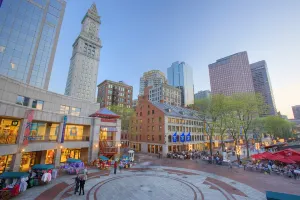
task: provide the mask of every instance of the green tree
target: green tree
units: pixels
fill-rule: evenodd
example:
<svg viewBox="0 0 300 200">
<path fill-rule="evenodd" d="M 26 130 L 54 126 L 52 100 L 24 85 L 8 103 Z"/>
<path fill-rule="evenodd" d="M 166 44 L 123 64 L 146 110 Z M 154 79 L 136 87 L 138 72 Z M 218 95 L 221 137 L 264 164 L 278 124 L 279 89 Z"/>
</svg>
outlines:
<svg viewBox="0 0 300 200">
<path fill-rule="evenodd" d="M 264 127 L 266 131 L 272 138 L 273 139 L 280 138 L 287 139 L 292 137 L 292 130 L 293 124 L 287 120 L 282 118 L 279 116 L 268 116 L 263 119 L 264 123 Z"/>
<path fill-rule="evenodd" d="M 194 108 L 196 110 L 198 110 L 200 120 L 204 121 L 208 129 L 207 134 L 209 137 L 209 143 L 210 155 L 212 156 L 213 152 L 212 151 L 212 145 L 213 137 L 218 126 L 218 121 L 224 114 L 226 106 L 226 97 L 223 95 L 212 95 L 210 98 L 198 100 L 195 101 Z"/>
<path fill-rule="evenodd" d="M 123 107 L 121 107 L 117 105 L 112 105 L 111 107 L 110 105 L 108 109 L 117 114 L 120 115 L 121 123 L 121 130 L 124 131 L 128 131 L 129 129 L 129 123 L 130 119 L 134 112 L 135 111 L 131 108 Z"/>
<path fill-rule="evenodd" d="M 238 130 L 241 130 L 245 140 L 247 152 L 247 156 L 249 159 L 249 137 L 248 132 L 251 127 L 254 120 L 259 117 L 259 115 L 265 114 L 267 110 L 267 107 L 264 102 L 263 98 L 260 94 L 246 93 L 237 93 L 239 94 L 235 94 L 230 97 L 231 105 L 231 110 L 238 120 L 238 124 L 240 125 L 240 129 Z"/>
</svg>

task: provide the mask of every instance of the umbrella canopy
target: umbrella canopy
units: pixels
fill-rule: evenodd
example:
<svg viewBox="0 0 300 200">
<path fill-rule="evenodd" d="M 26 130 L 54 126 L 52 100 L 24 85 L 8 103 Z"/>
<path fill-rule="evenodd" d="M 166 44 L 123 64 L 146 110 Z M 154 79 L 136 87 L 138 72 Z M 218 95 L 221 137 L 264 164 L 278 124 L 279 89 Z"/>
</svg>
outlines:
<svg viewBox="0 0 300 200">
<path fill-rule="evenodd" d="M 29 173 L 21 172 L 5 172 L 1 174 L 0 177 L 2 179 L 9 178 L 13 178 L 13 179 L 17 178 L 28 177 L 29 175 Z"/>
<path fill-rule="evenodd" d="M 296 155 L 294 155 L 287 157 L 287 158 L 296 162 L 300 162 L 300 156 Z"/>
<path fill-rule="evenodd" d="M 258 160 L 263 159 L 262 154 L 255 154 L 250 156 L 253 157 L 251 158 Z"/>
<path fill-rule="evenodd" d="M 294 150 L 290 148 L 288 149 L 286 149 L 273 153 L 277 155 L 278 154 L 285 156 L 289 156 L 296 155 L 300 156 L 300 152 Z"/>
<path fill-rule="evenodd" d="M 262 158 L 269 159 L 267 158 L 273 155 L 273 154 L 269 152 L 265 152 L 261 154 Z"/>
<path fill-rule="evenodd" d="M 110 160 L 108 158 L 104 156 L 100 156 L 99 158 L 104 161 Z"/>
<path fill-rule="evenodd" d="M 48 164 L 37 164 L 33 166 L 32 169 L 35 170 L 45 170 L 54 169 L 54 165 Z"/>
<path fill-rule="evenodd" d="M 287 158 L 280 158 L 276 160 L 287 164 L 293 164 L 296 162 Z"/>
<path fill-rule="evenodd" d="M 271 160 L 275 160 L 276 162 L 276 160 L 284 158 L 284 156 L 280 155 L 270 155 L 264 158 L 267 158 L 265 159 Z"/>
</svg>

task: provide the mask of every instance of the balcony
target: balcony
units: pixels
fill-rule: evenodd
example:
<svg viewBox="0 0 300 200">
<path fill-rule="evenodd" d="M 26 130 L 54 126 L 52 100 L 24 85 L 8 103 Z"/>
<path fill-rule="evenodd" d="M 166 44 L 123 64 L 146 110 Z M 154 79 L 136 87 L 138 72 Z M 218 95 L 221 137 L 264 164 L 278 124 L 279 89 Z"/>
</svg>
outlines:
<svg viewBox="0 0 300 200">
<path fill-rule="evenodd" d="M 30 143 L 33 142 L 56 142 L 57 140 L 57 136 L 55 135 L 48 136 L 44 136 L 40 135 L 34 136 L 30 135 L 32 136 L 28 136 L 28 140 Z"/>
<path fill-rule="evenodd" d="M 81 136 L 75 136 L 65 135 L 65 136 L 64 140 L 67 141 L 89 141 L 90 136 L 85 135 Z"/>
</svg>

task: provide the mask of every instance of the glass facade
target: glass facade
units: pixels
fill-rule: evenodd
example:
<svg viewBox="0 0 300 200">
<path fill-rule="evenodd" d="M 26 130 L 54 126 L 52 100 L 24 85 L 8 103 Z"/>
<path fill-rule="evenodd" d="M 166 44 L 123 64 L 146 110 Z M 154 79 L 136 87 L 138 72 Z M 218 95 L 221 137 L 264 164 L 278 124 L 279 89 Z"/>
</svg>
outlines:
<svg viewBox="0 0 300 200">
<path fill-rule="evenodd" d="M 58 0 L 4 0 L 1 8 L 0 9 L 0 74 L 4 75 L 22 82 L 38 87 L 46 89 L 48 88 L 49 81 L 52 67 L 53 58 L 52 53 L 55 52 L 60 26 L 65 6 L 65 2 Z"/>
</svg>

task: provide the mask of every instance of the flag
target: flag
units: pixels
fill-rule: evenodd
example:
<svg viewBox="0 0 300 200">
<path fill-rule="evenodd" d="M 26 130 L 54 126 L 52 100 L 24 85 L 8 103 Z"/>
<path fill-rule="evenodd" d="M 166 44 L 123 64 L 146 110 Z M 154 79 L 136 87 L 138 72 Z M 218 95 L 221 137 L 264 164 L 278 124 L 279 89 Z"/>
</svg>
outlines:
<svg viewBox="0 0 300 200">
<path fill-rule="evenodd" d="M 177 133 L 176 131 L 173 135 L 173 142 L 176 143 L 177 141 Z"/>
</svg>

